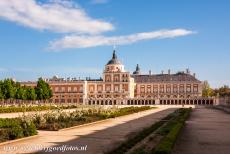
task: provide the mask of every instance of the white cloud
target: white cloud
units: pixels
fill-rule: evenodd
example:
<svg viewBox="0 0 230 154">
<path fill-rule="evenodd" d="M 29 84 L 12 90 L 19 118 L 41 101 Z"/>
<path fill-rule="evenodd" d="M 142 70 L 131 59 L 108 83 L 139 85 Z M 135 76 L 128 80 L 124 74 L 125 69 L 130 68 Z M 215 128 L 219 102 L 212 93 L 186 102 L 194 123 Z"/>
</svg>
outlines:
<svg viewBox="0 0 230 154">
<path fill-rule="evenodd" d="M 171 30 L 163 30 L 147 32 L 133 34 L 129 35 L 119 36 L 108 37 L 100 35 L 92 36 L 79 35 L 75 35 L 65 36 L 64 38 L 50 42 L 50 46 L 49 49 L 54 50 L 59 50 L 67 48 L 84 48 L 100 46 L 107 45 L 114 45 L 114 44 L 118 45 L 122 45 L 129 44 L 144 40 L 155 39 L 172 38 L 192 34 L 195 32 L 184 29 L 173 29 Z"/>
<path fill-rule="evenodd" d="M 47 30 L 56 32 L 88 34 L 97 34 L 108 31 L 115 29 L 112 24 L 108 22 L 101 20 L 92 18 L 87 15 L 83 9 L 82 9 L 70 0 L 50 0 L 45 3 L 42 3 L 35 0 L 0 0 L 0 17 L 4 18 L 4 19 L 15 22 L 22 25 L 36 29 L 43 30 Z"/>
<path fill-rule="evenodd" d="M 108 3 L 108 0 L 91 0 L 91 2 L 90 0 L 91 4 L 103 4 Z"/>
</svg>

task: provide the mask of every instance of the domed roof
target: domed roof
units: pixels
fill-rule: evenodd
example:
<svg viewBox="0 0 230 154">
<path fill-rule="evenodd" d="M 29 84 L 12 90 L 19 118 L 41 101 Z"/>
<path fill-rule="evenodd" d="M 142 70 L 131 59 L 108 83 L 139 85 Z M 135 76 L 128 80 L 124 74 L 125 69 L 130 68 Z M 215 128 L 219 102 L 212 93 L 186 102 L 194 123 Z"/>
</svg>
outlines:
<svg viewBox="0 0 230 154">
<path fill-rule="evenodd" d="M 121 63 L 117 58 L 117 56 L 114 49 L 112 59 L 108 61 L 107 65 L 117 64 L 121 64 Z"/>
</svg>

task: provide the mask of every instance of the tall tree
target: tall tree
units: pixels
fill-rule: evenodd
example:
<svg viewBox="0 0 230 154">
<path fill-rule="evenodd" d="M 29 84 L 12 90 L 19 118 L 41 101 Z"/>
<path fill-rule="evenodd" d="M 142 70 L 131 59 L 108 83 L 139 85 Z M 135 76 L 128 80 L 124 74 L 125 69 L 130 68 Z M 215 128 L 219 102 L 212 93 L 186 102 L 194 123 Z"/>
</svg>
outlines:
<svg viewBox="0 0 230 154">
<path fill-rule="evenodd" d="M 210 97 L 214 95 L 214 93 L 213 89 L 212 89 L 207 81 L 204 81 L 203 85 L 202 96 L 205 97 Z"/>
<path fill-rule="evenodd" d="M 218 92 L 220 96 L 230 96 L 230 90 L 229 86 L 225 85 L 224 86 L 218 89 L 217 92 Z"/>
<path fill-rule="evenodd" d="M 4 96 L 2 92 L 2 84 L 3 84 L 1 80 L 0 82 L 0 100 L 4 99 Z"/>
<path fill-rule="evenodd" d="M 34 88 L 30 87 L 26 87 L 26 96 L 27 100 L 36 100 L 37 96 Z"/>
<path fill-rule="evenodd" d="M 2 86 L 2 92 L 4 96 L 5 100 L 6 99 L 14 98 L 16 92 L 15 83 L 12 79 L 5 79 Z"/>
<path fill-rule="evenodd" d="M 37 84 L 36 88 L 35 89 L 37 97 L 37 99 L 41 100 L 46 99 L 44 100 L 51 98 L 52 96 L 52 91 L 48 83 L 47 83 L 41 78 L 39 78 Z"/>
<path fill-rule="evenodd" d="M 27 99 L 26 94 L 26 92 L 24 87 L 18 87 L 16 91 L 15 98 L 17 99 L 26 100 Z"/>
</svg>

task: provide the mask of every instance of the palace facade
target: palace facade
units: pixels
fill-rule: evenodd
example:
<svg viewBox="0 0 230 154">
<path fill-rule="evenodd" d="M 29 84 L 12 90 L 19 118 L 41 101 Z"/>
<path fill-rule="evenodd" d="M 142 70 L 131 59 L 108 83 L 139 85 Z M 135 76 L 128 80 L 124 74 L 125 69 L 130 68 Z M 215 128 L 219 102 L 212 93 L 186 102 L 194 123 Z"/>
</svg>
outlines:
<svg viewBox="0 0 230 154">
<path fill-rule="evenodd" d="M 184 72 L 179 72 L 172 75 L 169 69 L 167 73 L 156 74 L 152 74 L 150 71 L 149 74 L 142 74 L 139 66 L 137 63 L 136 70 L 132 73 L 125 70 L 124 66 L 117 57 L 115 50 L 114 49 L 112 57 L 105 66 L 103 73 L 103 77 L 99 79 L 93 79 L 87 78 L 84 80 L 74 78 L 70 79 L 59 78 L 56 76 L 50 79 L 45 79 L 47 83 L 51 86 L 53 92 L 53 96 L 51 100 L 54 103 L 77 103 L 82 104 L 105 105 L 115 105 L 156 104 L 171 104 L 173 99 L 173 104 L 178 104 L 187 103 L 187 100 L 192 100 L 194 104 L 202 103 L 202 100 L 198 100 L 202 97 L 202 82 L 197 79 L 194 74 L 192 75 L 188 69 Z M 33 86 L 37 83 L 30 82 L 26 82 L 25 85 L 29 86 Z"/>
</svg>

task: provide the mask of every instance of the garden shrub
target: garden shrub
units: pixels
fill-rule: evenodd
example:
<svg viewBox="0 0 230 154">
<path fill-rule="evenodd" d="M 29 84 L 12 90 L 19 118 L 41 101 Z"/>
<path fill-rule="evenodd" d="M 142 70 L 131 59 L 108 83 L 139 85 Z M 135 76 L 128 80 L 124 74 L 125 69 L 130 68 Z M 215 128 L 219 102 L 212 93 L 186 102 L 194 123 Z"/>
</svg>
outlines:
<svg viewBox="0 0 230 154">
<path fill-rule="evenodd" d="M 32 121 L 25 121 L 25 119 L 23 118 L 14 118 L 10 119 L 6 118 L 7 119 L 0 119 L 0 135 L 2 140 L 0 141 L 9 140 L 25 137 L 28 136 L 36 135 L 37 133 L 36 127 Z"/>
<path fill-rule="evenodd" d="M 163 128 L 158 133 L 164 136 L 165 136 L 161 141 L 152 151 L 153 154 L 170 154 L 172 151 L 174 145 L 176 141 L 178 135 L 180 131 L 184 125 L 184 123 L 188 117 L 191 111 L 191 108 L 187 109 L 180 109 L 179 112 L 179 116 L 177 118 L 170 122 Z"/>
</svg>

